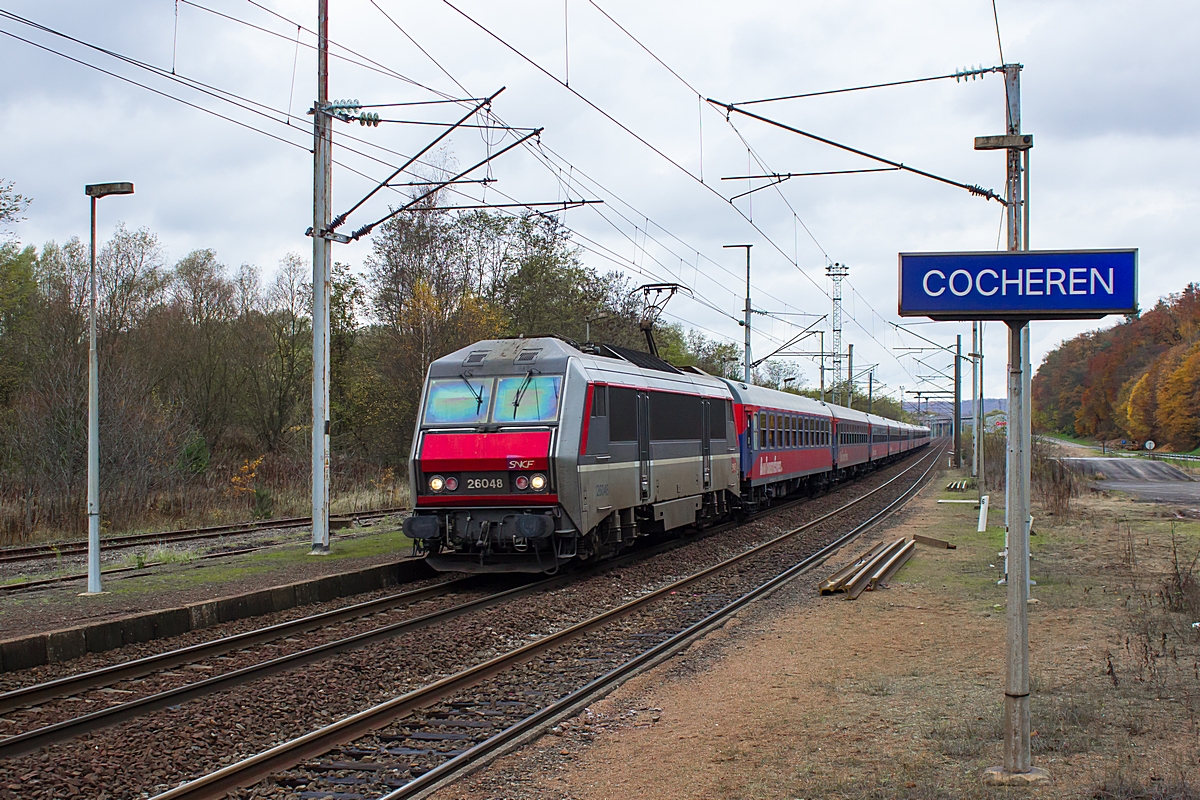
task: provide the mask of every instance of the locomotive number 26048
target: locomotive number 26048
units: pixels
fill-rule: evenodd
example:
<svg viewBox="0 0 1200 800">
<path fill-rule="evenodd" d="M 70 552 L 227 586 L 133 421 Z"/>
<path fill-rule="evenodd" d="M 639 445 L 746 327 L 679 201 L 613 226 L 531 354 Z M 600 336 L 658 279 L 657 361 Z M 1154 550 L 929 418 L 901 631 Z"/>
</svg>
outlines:
<svg viewBox="0 0 1200 800">
<path fill-rule="evenodd" d="M 495 477 L 497 478 L 467 478 L 465 482 L 465 488 L 468 490 L 502 490 L 506 488 L 506 482 L 504 478 Z"/>
</svg>

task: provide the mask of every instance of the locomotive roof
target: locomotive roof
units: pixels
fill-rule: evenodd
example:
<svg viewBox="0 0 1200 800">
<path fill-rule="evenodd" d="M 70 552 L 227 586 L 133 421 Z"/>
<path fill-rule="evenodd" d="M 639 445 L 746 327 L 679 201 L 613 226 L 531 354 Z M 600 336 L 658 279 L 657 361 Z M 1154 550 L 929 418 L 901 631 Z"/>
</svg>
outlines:
<svg viewBox="0 0 1200 800">
<path fill-rule="evenodd" d="M 533 338 L 510 338 L 483 340 L 464 347 L 435 360 L 429 367 L 429 377 L 458 377 L 465 371 L 474 376 L 520 374 L 532 369 L 545 374 L 564 374 L 569 357 L 580 355 L 579 351 L 563 340 L 549 337 Z"/>
<path fill-rule="evenodd" d="M 541 374 L 566 374 L 568 359 L 575 358 L 590 372 L 600 372 L 599 379 L 685 391 L 705 390 L 728 397 L 728 391 L 724 382 L 717 378 L 693 371 L 685 372 L 650 354 L 607 345 L 587 345 L 587 353 L 568 340 L 553 337 L 484 339 L 434 360 L 429 369 L 429 378 L 456 378 L 465 373 L 476 376 L 521 374 L 532 369 Z"/>
</svg>

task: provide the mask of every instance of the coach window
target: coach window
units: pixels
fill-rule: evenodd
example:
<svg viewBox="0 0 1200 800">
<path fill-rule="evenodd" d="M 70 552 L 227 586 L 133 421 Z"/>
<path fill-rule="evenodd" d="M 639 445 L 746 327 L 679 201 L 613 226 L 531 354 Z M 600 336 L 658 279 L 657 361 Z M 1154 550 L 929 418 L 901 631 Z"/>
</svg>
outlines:
<svg viewBox="0 0 1200 800">
<path fill-rule="evenodd" d="M 767 417 L 767 448 L 775 448 L 775 415 L 770 413 Z"/>
<path fill-rule="evenodd" d="M 797 429 L 798 419 L 794 416 L 790 418 L 790 434 L 789 432 L 790 439 L 789 444 L 792 448 L 797 446 Z"/>
<path fill-rule="evenodd" d="M 759 439 L 759 449 L 765 449 L 767 446 L 767 429 L 766 425 L 767 421 L 767 415 L 764 413 L 759 413 L 758 417 Z"/>
</svg>

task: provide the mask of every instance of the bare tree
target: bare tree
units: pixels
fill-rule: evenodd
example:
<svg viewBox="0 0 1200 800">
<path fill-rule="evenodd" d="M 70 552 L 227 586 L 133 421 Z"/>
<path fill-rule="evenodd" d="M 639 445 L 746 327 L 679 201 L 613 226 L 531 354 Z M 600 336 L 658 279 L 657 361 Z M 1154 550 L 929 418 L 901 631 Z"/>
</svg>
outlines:
<svg viewBox="0 0 1200 800">
<path fill-rule="evenodd" d="M 306 280 L 309 262 L 293 252 L 282 259 L 279 273 L 267 292 L 261 309 L 248 312 L 240 323 L 241 345 L 248 357 L 245 363 L 243 419 L 255 435 L 260 446 L 268 452 L 277 452 L 290 442 L 305 406 L 304 401 L 311 373 L 311 286 Z"/>
</svg>

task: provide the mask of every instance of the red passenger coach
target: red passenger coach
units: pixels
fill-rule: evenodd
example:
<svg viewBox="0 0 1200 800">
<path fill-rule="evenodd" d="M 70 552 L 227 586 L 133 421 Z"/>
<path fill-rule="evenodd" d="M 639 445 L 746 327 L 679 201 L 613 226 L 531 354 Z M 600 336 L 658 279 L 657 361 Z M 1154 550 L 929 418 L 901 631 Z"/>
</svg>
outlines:
<svg viewBox="0 0 1200 800">
<path fill-rule="evenodd" d="M 826 485 L 833 467 L 832 426 L 833 420 L 829 405 L 803 396 L 727 380 L 734 397 L 734 416 L 737 423 L 742 469 L 742 499 L 752 505 L 789 493 L 806 485 Z"/>
</svg>

